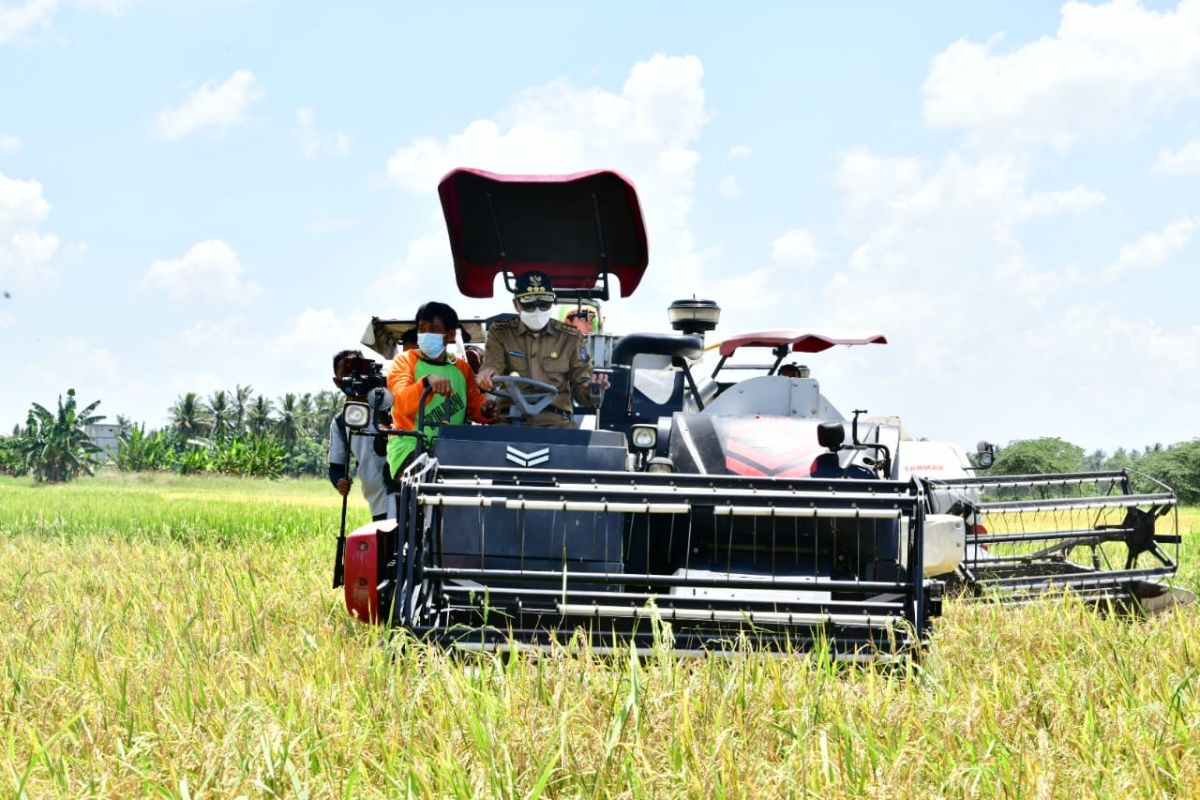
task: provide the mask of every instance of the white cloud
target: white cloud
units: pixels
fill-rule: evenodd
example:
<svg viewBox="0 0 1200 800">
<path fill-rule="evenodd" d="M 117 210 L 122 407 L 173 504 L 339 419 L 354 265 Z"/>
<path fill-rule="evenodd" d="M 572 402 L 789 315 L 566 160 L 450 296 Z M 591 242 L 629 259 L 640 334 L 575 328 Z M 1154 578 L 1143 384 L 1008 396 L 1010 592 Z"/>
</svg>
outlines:
<svg viewBox="0 0 1200 800">
<path fill-rule="evenodd" d="M 262 288 L 257 284 L 244 282 L 242 276 L 245 270 L 236 252 L 225 242 L 218 240 L 205 240 L 195 244 L 179 259 L 155 261 L 141 282 L 139 288 L 144 291 L 163 291 L 175 301 L 180 303 L 198 300 L 216 301 L 236 304 L 247 302 L 259 294 Z"/>
<path fill-rule="evenodd" d="M 192 390 L 206 394 L 217 389 L 231 389 L 235 384 L 252 385 L 255 391 L 273 399 L 287 392 L 303 392 L 332 387 L 329 357 L 340 349 L 356 347 L 369 314 L 357 309 L 344 315 L 327 308 L 308 309 L 275 325 L 257 317 L 233 316 L 196 324 L 174 333 L 151 339 L 139 357 L 139 363 L 151 358 L 160 367 L 146 380 L 119 359 L 105 343 L 76 336 L 61 337 L 46 345 L 40 358 L 26 366 L 15 384 L 20 392 L 5 393 L 5 411 L 14 422 L 22 418 L 30 401 L 45 402 L 72 385 L 83 403 L 103 398 L 99 411 L 114 419 L 119 412 L 155 427 L 165 423 L 167 410 L 178 395 Z M 69 365 L 69 375 L 64 377 L 63 365 Z"/>
<path fill-rule="evenodd" d="M 1081 214 L 1092 208 L 1105 202 L 1107 198 L 1103 193 L 1088 189 L 1081 185 L 1068 190 L 1046 191 L 1036 191 L 1029 194 L 1020 208 L 1019 215 L 1025 217 L 1050 216 L 1062 213 Z"/>
<path fill-rule="evenodd" d="M 295 110 L 295 117 L 299 126 L 298 134 L 305 157 L 310 159 L 314 158 L 322 151 L 333 155 L 344 156 L 349 154 L 351 146 L 349 136 L 343 131 L 339 129 L 331 134 L 321 134 L 315 127 L 315 112 L 310 108 L 301 107 Z"/>
<path fill-rule="evenodd" d="M 752 149 L 749 145 L 739 144 L 730 147 L 727 152 L 727 157 L 731 159 L 735 159 L 748 157 L 752 153 Z"/>
<path fill-rule="evenodd" d="M 14 179 L 0 173 L 0 290 L 27 293 L 33 293 L 52 285 L 58 280 L 58 273 L 50 264 L 59 249 L 58 236 L 41 232 L 40 227 L 49 215 L 50 205 L 44 197 L 41 184 L 37 181 Z"/>
<path fill-rule="evenodd" d="M 329 308 L 309 308 L 292 317 L 270 325 L 257 316 L 238 315 L 195 324 L 182 330 L 177 337 L 149 344 L 152 355 L 165 366 L 152 385 L 133 391 L 113 387 L 111 408 L 124 409 L 135 418 L 161 425 L 166 410 L 178 394 L 188 391 L 208 392 L 240 384 L 253 386 L 254 392 L 273 399 L 287 392 L 300 392 L 331 388 L 330 356 L 341 349 L 357 348 L 370 313 L 358 308 L 344 314 Z"/>
<path fill-rule="evenodd" d="M 1108 448 L 1141 444 L 1149 441 L 1176 442 L 1190 437 L 1198 411 L 1196 374 L 1200 372 L 1200 325 L 1173 330 L 1152 318 L 1131 315 L 1128 308 L 1105 303 L 1079 303 L 1013 339 L 1011 351 L 1001 363 L 992 362 L 996 373 L 1013 375 L 1022 395 L 1019 408 L 1031 412 L 1024 422 L 1012 421 L 1006 427 L 1023 438 L 1041 435 L 1061 436 L 1067 440 Z M 993 381 L 988 388 L 998 387 L 1006 381 Z"/>
<path fill-rule="evenodd" d="M 119 361 L 110 349 L 96 345 L 92 340 L 78 336 L 70 335 L 53 340 L 46 346 L 39 359 L 32 361 L 24 370 L 25 377 L 34 381 L 44 383 L 49 386 L 61 385 L 64 379 L 63 365 L 70 365 L 70 376 L 68 382 L 77 381 L 89 386 L 97 383 L 115 381 L 119 375 Z M 84 403 L 89 403 L 99 398 L 82 390 L 80 386 L 76 386 L 79 400 Z"/>
<path fill-rule="evenodd" d="M 224 81 L 218 84 L 208 81 L 191 93 L 179 105 L 159 111 L 154 117 L 154 128 L 160 137 L 167 140 L 178 140 L 199 131 L 207 131 L 216 136 L 223 135 L 236 126 L 246 121 L 250 107 L 263 98 L 265 93 L 252 71 L 239 69 Z"/>
<path fill-rule="evenodd" d="M 1087 133 L 1134 128 L 1141 117 L 1158 112 L 1183 98 L 1200 95 L 1200 0 L 1182 0 L 1174 11 L 1150 11 L 1134 0 L 1116 0 L 1099 6 L 1070 1 L 1062 7 L 1060 25 L 1055 35 L 1005 50 L 1001 34 L 983 42 L 959 40 L 935 57 L 923 87 L 925 120 L 935 128 L 965 129 L 974 141 L 1023 146 L 1048 145 L 1062 150 Z"/>
<path fill-rule="evenodd" d="M 118 16 L 124 13 L 127 9 L 136 4 L 140 0 L 73 0 L 73 4 L 87 10 L 95 11 L 113 16 Z"/>
<path fill-rule="evenodd" d="M 1045 263 L 1023 237 L 1023 226 L 1031 219 L 1057 215 L 1082 215 L 1111 199 L 1083 183 L 1060 189 L 1033 188 L 1034 178 L 1050 157 L 1040 149 L 1066 150 L 1085 135 L 1132 134 L 1185 98 L 1200 95 L 1200 0 L 1183 0 L 1176 9 L 1158 14 L 1129 1 L 1095 5 L 1065 4 L 1058 32 L 1030 43 L 1005 46 L 999 36 L 985 43 L 958 41 L 934 59 L 924 84 L 924 117 L 932 128 L 961 130 L 964 138 L 939 157 L 888 156 L 860 148 L 840 155 L 834 173 L 843 211 L 837 230 L 847 238 L 851 256 L 821 290 L 778 284 L 777 291 L 793 295 L 812 324 L 872 326 L 887 332 L 892 345 L 886 354 L 869 349 L 821 364 L 818 374 L 834 401 L 903 416 L 912 434 L 962 441 L 1056 435 L 1088 445 L 1106 447 L 1148 439 L 1178 440 L 1199 411 L 1200 326 L 1175 326 L 1117 308 L 1111 283 L 1121 275 L 1162 265 L 1188 242 L 1200 220 L 1186 217 L 1124 246 L 1112 264 Z M 1190 164 L 1188 147 L 1159 158 L 1160 171 L 1181 171 Z"/>
<path fill-rule="evenodd" d="M 18 152 L 23 145 L 23 141 L 19 136 L 13 135 L 0 135 L 0 156 L 12 154 Z"/>
<path fill-rule="evenodd" d="M 14 4 L 4 3 L 0 5 L 0 43 L 25 39 L 38 32 L 47 30 L 50 26 L 57 8 L 57 0 L 26 0 L 26 2 Z"/>
<path fill-rule="evenodd" d="M 1173 175 L 1200 174 L 1200 136 L 1185 143 L 1178 151 L 1161 151 L 1154 166 L 1154 172 Z"/>
<path fill-rule="evenodd" d="M 888 212 L 892 203 L 908 194 L 919 184 L 922 168 L 918 159 L 909 157 L 886 157 L 877 155 L 864 148 L 858 148 L 838 155 L 834 176 L 835 182 L 842 190 L 842 200 L 848 222 L 859 218 L 874 219 L 878 214 Z"/>
<path fill-rule="evenodd" d="M 1124 275 L 1149 272 L 1160 266 L 1187 244 L 1197 227 L 1197 220 L 1192 218 L 1184 218 L 1172 222 L 1160 231 L 1147 233 L 1135 241 L 1128 243 L 1121 247 L 1116 260 L 1105 270 L 1105 277 L 1111 280 Z"/>
<path fill-rule="evenodd" d="M 728 198 L 736 197 L 740 195 L 740 189 L 735 175 L 729 174 L 720 179 L 718 186 L 718 190 L 721 195 Z"/>
<path fill-rule="evenodd" d="M 1043 398 L 1061 392 L 1060 403 L 1087 403 L 1061 371 L 1052 383 L 1030 390 L 1023 375 L 1046 358 L 1040 351 L 1012 345 L 1026 334 L 1043 332 L 1068 294 L 1087 284 L 1087 275 L 1076 265 L 1039 265 L 1020 240 L 1021 223 L 1032 215 L 1082 211 L 1100 201 L 1099 194 L 1079 187 L 1061 192 L 1029 191 L 1030 160 L 1008 156 L 969 155 L 955 150 L 932 162 L 881 156 L 862 149 L 841 155 L 834 175 L 845 211 L 841 227 L 852 245 L 848 264 L 833 275 L 824 288 L 791 292 L 798 298 L 811 294 L 810 324 L 879 328 L 893 344 L 888 354 L 864 353 L 822 369 L 841 397 L 875 411 L 901 414 L 913 434 L 967 441 L 1008 431 L 1021 436 L 1048 433 L 1029 420 L 1032 409 L 1047 409 Z M 970 404 L 946 401 L 972 391 Z"/>
<path fill-rule="evenodd" d="M 53 40 L 51 34 L 57 15 L 62 8 L 59 0 L 24 0 L 24 2 L 0 2 L 0 44 L 10 41 L 26 43 L 40 43 Z M 89 11 L 93 11 L 115 16 L 119 15 L 138 0 L 67 0 L 67 5 Z"/>
<path fill-rule="evenodd" d="M 450 303 L 462 317 L 496 314 L 495 300 L 471 300 L 461 297 L 455 283 L 453 271 L 448 268 L 449 250 L 445 232 L 436 231 L 415 239 L 407 245 L 403 258 L 383 270 L 379 276 L 366 287 L 363 298 L 373 303 L 376 309 L 373 313 L 410 319 L 420 302 L 427 299 L 438 299 Z M 413 286 L 421 286 L 420 297 L 414 296 Z"/>
<path fill-rule="evenodd" d="M 673 276 L 673 281 L 648 284 L 632 301 L 614 305 L 608 321 L 618 327 L 624 317 L 632 322 L 652 308 L 659 314 L 674 286 L 686 285 L 705 292 L 706 251 L 697 248 L 689 226 L 699 154 L 694 147 L 709 116 L 703 86 L 704 70 L 699 58 L 657 55 L 634 64 L 620 91 L 579 86 L 562 78 L 519 93 L 492 118 L 477 119 L 450 136 L 417 138 L 394 152 L 387 162 L 387 176 L 401 189 L 433 198 L 437 182 L 446 171 L 458 166 L 473 166 L 504 173 L 564 173 L 601 166 L 614 168 L 635 179 L 648 228 L 656 274 Z M 445 233 L 437 232 L 439 257 L 446 259 Z"/>
<path fill-rule="evenodd" d="M 772 258 L 775 263 L 785 266 L 804 268 L 812 265 L 821 259 L 821 253 L 816 245 L 814 233 L 806 229 L 797 229 L 788 231 L 775 238 L 772 244 Z"/>
</svg>

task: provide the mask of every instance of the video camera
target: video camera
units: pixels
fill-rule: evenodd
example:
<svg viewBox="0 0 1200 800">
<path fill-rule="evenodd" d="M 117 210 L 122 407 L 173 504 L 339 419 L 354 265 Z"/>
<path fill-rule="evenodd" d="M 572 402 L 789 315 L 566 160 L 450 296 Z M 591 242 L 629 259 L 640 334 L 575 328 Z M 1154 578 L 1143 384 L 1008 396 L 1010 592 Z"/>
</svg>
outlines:
<svg viewBox="0 0 1200 800">
<path fill-rule="evenodd" d="M 337 381 L 340 388 L 349 395 L 355 397 L 366 397 L 369 391 L 375 388 L 386 387 L 386 379 L 382 373 L 382 365 L 368 358 L 359 355 L 345 357 L 340 363 L 341 369 L 346 374 Z"/>
</svg>

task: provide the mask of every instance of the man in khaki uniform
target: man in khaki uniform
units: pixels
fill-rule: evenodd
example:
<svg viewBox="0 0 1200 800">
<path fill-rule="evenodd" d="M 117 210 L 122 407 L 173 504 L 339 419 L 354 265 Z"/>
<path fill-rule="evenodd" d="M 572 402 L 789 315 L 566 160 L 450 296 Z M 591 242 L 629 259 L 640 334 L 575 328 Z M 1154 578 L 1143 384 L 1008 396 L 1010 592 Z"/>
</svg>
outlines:
<svg viewBox="0 0 1200 800">
<path fill-rule="evenodd" d="M 478 373 L 478 384 L 484 391 L 492 389 L 494 375 L 517 375 L 553 384 L 558 387 L 558 394 L 551 406 L 525 423 L 533 426 L 572 428 L 572 396 L 580 405 L 590 405 L 589 383 L 595 380 L 607 388 L 607 375 L 594 376 L 591 361 L 584 338 L 577 329 L 551 318 L 551 310 L 556 298 L 549 277 L 542 272 L 532 271 L 517 276 L 514 304 L 519 317 L 494 323 L 488 333 L 482 369 Z"/>
</svg>

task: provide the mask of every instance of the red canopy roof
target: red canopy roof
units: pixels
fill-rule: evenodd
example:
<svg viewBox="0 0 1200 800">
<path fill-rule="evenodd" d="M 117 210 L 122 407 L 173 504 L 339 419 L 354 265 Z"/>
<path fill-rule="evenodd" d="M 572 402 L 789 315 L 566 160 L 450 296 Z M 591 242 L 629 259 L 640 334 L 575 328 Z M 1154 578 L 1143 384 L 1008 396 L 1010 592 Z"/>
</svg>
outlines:
<svg viewBox="0 0 1200 800">
<path fill-rule="evenodd" d="M 741 334 L 725 340 L 720 344 L 719 352 L 722 357 L 729 357 L 742 347 L 764 347 L 773 348 L 785 345 L 793 352 L 817 353 L 838 345 L 887 344 L 887 339 L 881 334 L 836 335 L 794 330 L 774 330 Z"/>
<path fill-rule="evenodd" d="M 600 170 L 561 176 L 507 176 L 474 169 L 456 169 L 441 179 L 439 191 L 452 250 L 458 287 L 466 297 L 492 298 L 495 276 L 507 270 L 515 275 L 532 269 L 547 273 L 556 289 L 589 289 L 596 286 L 605 271 L 618 277 L 622 296 L 629 296 L 637 287 L 648 265 L 648 248 L 644 224 L 635 189 L 628 180 L 614 171 Z"/>
</svg>

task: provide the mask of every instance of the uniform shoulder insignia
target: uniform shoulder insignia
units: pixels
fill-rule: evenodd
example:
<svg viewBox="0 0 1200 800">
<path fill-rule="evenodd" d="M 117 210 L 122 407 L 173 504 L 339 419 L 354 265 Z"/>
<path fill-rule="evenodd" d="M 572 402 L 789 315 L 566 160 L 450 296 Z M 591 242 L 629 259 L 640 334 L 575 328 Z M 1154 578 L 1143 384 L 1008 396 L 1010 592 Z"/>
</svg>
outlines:
<svg viewBox="0 0 1200 800">
<path fill-rule="evenodd" d="M 582 338 L 582 333 L 575 327 L 558 320 L 552 320 L 552 321 L 556 327 L 555 330 L 568 333 L 575 337 Z"/>
<path fill-rule="evenodd" d="M 508 319 L 503 319 L 493 322 L 490 327 L 491 330 L 500 329 L 516 328 L 515 327 L 518 318 L 512 318 Z"/>
</svg>

